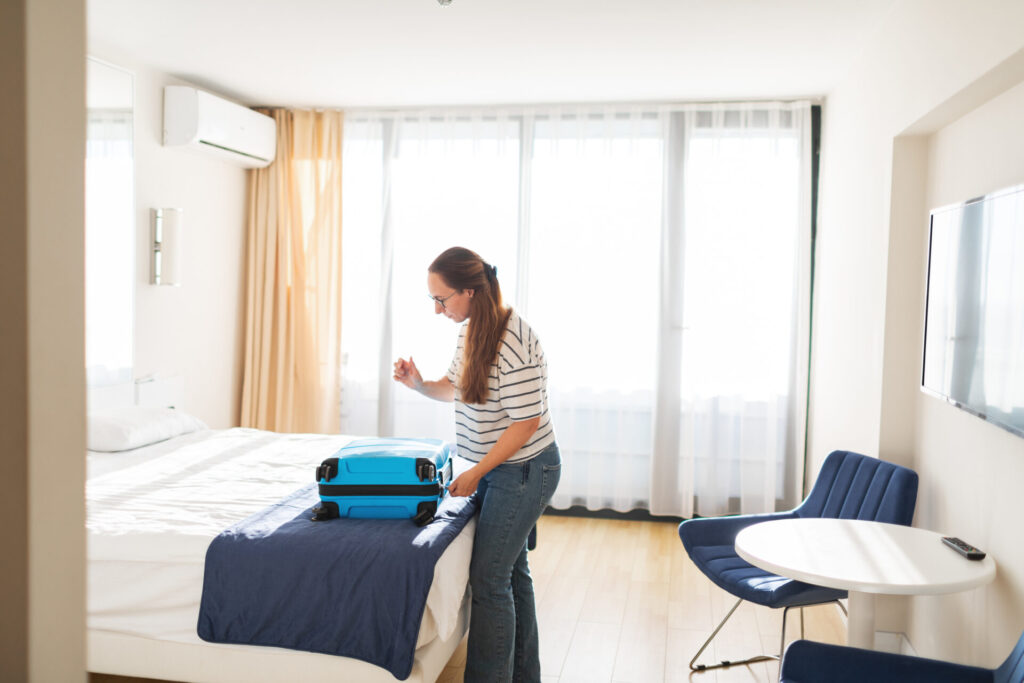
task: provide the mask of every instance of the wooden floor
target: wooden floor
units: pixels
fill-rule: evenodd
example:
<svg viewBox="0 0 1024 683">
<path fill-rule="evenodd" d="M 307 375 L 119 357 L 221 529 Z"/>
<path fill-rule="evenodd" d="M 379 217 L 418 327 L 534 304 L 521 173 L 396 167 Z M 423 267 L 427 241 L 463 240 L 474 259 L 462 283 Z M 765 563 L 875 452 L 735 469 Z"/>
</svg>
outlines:
<svg viewBox="0 0 1024 683">
<path fill-rule="evenodd" d="M 736 600 L 706 579 L 689 560 L 678 537 L 676 523 L 625 521 L 545 515 L 538 526 L 538 548 L 529 556 L 537 599 L 543 683 L 657 682 L 687 681 L 691 683 L 768 682 L 777 680 L 779 666 L 773 661 L 691 674 L 688 664 L 694 653 Z M 778 652 L 782 612 L 743 603 L 701 658 L 707 664 L 725 659 L 742 659 L 760 652 Z M 834 605 L 805 609 L 805 637 L 829 643 L 845 643 L 845 620 Z M 465 640 L 440 675 L 439 683 L 461 682 L 465 660 Z M 143 680 L 92 674 L 89 683 L 136 683 Z M 799 612 L 793 610 L 787 628 L 787 642 L 800 636 Z"/>
<path fill-rule="evenodd" d="M 531 573 L 534 577 L 540 634 L 543 683 L 655 682 L 686 681 L 700 683 L 777 681 L 779 665 L 774 661 L 692 674 L 689 660 L 736 600 L 713 584 L 691 563 L 680 542 L 675 523 L 623 521 L 545 515 L 540 522 L 538 547 L 530 556 Z M 701 662 L 708 663 L 779 651 L 782 612 L 744 602 L 702 656 Z M 845 643 L 845 619 L 835 605 L 805 609 L 805 637 L 833 643 Z M 464 642 L 438 680 L 444 683 L 461 682 L 465 656 Z M 787 633 L 789 641 L 800 636 L 799 611 L 791 610 Z"/>
</svg>

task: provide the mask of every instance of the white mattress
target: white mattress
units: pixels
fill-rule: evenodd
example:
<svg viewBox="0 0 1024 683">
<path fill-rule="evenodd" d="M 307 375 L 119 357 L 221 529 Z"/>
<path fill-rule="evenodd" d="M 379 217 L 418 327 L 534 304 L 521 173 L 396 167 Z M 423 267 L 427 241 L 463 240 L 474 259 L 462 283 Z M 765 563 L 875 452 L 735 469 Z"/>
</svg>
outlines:
<svg viewBox="0 0 1024 683">
<path fill-rule="evenodd" d="M 202 644 L 196 633 L 206 547 L 220 531 L 314 480 L 315 466 L 354 437 L 284 434 L 240 428 L 197 432 L 129 452 L 115 453 L 88 452 L 87 498 L 88 630 L 191 644 Z M 417 649 L 438 638 L 448 641 L 460 625 L 460 610 L 466 591 L 475 520 L 471 520 L 439 559 L 427 601 Z"/>
</svg>

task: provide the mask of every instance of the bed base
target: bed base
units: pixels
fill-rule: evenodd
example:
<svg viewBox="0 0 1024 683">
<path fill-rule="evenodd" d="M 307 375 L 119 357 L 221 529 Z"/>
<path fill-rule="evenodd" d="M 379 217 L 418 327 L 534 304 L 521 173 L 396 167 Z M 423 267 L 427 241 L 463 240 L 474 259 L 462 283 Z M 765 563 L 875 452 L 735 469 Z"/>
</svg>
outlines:
<svg viewBox="0 0 1024 683">
<path fill-rule="evenodd" d="M 190 643 L 161 640 L 106 631 L 88 630 L 87 635 L 87 667 L 90 672 L 164 680 L 201 683 L 277 683 L 288 680 L 340 680 L 364 683 L 394 683 L 397 679 L 385 669 L 351 658 L 269 647 L 208 643 L 201 641 Z M 437 638 L 417 650 L 413 669 L 406 683 L 435 683 L 467 631 L 470 600 L 463 599 L 456 628 L 448 640 Z"/>
</svg>

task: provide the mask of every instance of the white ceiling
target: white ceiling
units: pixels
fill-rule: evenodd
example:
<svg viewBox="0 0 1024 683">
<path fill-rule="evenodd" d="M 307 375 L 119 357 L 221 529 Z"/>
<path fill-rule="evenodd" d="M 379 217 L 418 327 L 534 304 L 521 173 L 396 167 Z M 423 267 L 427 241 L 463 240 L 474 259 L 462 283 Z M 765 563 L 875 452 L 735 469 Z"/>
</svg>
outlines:
<svg viewBox="0 0 1024 683">
<path fill-rule="evenodd" d="M 443 6 L 432 0 L 87 0 L 90 51 L 100 56 L 119 54 L 250 105 L 328 107 L 624 101 L 677 101 L 788 98 L 826 95 L 844 74 L 899 0 L 462 0 Z"/>
</svg>

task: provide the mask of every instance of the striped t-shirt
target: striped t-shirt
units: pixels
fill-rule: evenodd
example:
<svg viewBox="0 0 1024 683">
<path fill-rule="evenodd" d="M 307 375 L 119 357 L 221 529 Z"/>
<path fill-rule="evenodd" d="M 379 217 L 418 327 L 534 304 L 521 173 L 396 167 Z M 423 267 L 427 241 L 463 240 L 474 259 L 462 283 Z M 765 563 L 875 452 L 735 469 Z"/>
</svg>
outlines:
<svg viewBox="0 0 1024 683">
<path fill-rule="evenodd" d="M 530 459 L 555 442 L 555 435 L 548 408 L 546 360 L 539 340 L 527 323 L 513 310 L 509 317 L 505 334 L 502 339 L 496 360 L 490 367 L 486 404 L 465 404 L 461 398 L 460 382 L 464 364 L 466 324 L 460 329 L 455 354 L 446 376 L 455 388 L 456 433 L 458 454 L 462 457 L 477 463 L 485 456 L 512 422 L 540 417 L 538 429 L 519 450 L 505 462 L 522 462 Z"/>
</svg>

